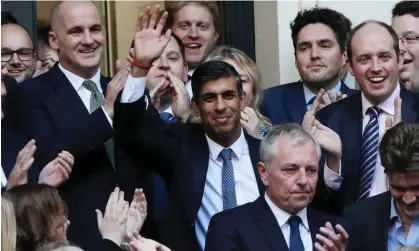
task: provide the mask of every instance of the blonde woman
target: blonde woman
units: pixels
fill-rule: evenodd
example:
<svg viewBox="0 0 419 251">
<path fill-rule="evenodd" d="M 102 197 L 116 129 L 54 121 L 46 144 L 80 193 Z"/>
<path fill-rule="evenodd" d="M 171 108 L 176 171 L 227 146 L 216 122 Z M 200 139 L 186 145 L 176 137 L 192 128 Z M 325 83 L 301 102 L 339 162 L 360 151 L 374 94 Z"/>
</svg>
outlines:
<svg viewBox="0 0 419 251">
<path fill-rule="evenodd" d="M 213 50 L 211 54 L 207 57 L 207 61 L 212 60 L 220 60 L 230 64 L 234 67 L 241 77 L 244 91 L 246 95 L 246 107 L 242 112 L 241 123 L 246 132 L 256 138 L 262 138 L 266 133 L 270 131 L 272 127 L 271 121 L 260 113 L 259 108 L 262 102 L 262 79 L 260 71 L 256 63 L 243 52 L 235 48 L 224 46 L 220 46 Z"/>
<path fill-rule="evenodd" d="M 1 250 L 14 251 L 16 250 L 16 219 L 13 206 L 11 202 L 7 199 L 3 197 L 1 199 Z"/>
</svg>

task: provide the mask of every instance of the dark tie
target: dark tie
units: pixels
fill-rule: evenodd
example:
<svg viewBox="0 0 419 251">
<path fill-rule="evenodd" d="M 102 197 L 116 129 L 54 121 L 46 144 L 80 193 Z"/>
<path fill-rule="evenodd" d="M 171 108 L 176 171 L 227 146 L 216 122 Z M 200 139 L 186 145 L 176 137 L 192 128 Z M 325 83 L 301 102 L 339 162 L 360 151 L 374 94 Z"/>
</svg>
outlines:
<svg viewBox="0 0 419 251">
<path fill-rule="evenodd" d="M 311 98 L 307 104 L 308 105 L 312 105 L 316 97 L 317 96 L 315 96 Z"/>
<path fill-rule="evenodd" d="M 166 112 L 162 112 L 161 114 L 160 112 L 160 116 L 163 121 L 167 124 L 171 124 L 179 122 L 179 120 L 170 113 Z"/>
<path fill-rule="evenodd" d="M 232 157 L 232 150 L 229 148 L 225 148 L 220 152 L 219 156 L 223 159 L 222 176 L 222 188 L 223 206 L 223 210 L 234 208 L 237 206 L 235 184 L 234 171 L 231 159 Z"/>
<path fill-rule="evenodd" d="M 290 226 L 290 239 L 289 250 L 292 251 L 304 251 L 304 246 L 301 238 L 299 229 L 299 225 L 302 222 L 300 217 L 295 215 L 293 215 L 288 219 L 288 223 Z"/>
<path fill-rule="evenodd" d="M 99 108 L 104 104 L 105 100 L 102 94 L 98 89 L 96 85 L 93 81 L 89 80 L 85 80 L 83 83 L 83 86 L 90 91 L 91 91 L 90 104 L 90 113 L 92 113 Z M 114 151 L 114 143 L 113 138 L 111 138 L 104 144 L 107 154 L 110 160 L 113 167 L 115 168 Z"/>
<path fill-rule="evenodd" d="M 360 168 L 361 173 L 361 177 L 359 189 L 359 195 L 358 200 L 364 199 L 368 197 L 371 189 L 374 173 L 378 151 L 379 137 L 379 128 L 378 117 L 380 113 L 380 108 L 374 106 L 367 109 L 366 114 L 369 114 L 370 118 L 368 123 L 363 133 L 361 141 Z"/>
</svg>

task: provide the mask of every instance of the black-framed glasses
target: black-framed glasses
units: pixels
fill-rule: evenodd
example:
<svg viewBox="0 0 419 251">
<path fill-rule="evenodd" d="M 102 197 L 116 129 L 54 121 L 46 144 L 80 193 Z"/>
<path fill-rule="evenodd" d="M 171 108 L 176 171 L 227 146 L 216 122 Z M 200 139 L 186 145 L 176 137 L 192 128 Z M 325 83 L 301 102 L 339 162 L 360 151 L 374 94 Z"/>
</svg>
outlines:
<svg viewBox="0 0 419 251">
<path fill-rule="evenodd" d="M 2 62 L 6 62 L 10 61 L 15 53 L 17 54 L 18 58 L 22 61 L 28 61 L 33 59 L 34 55 L 34 49 L 26 48 L 22 48 L 18 50 L 16 50 L 2 49 L 1 54 L 1 60 Z"/>
<path fill-rule="evenodd" d="M 419 35 L 417 34 L 407 34 L 398 38 L 401 40 L 405 46 L 410 46 L 419 44 Z"/>
</svg>

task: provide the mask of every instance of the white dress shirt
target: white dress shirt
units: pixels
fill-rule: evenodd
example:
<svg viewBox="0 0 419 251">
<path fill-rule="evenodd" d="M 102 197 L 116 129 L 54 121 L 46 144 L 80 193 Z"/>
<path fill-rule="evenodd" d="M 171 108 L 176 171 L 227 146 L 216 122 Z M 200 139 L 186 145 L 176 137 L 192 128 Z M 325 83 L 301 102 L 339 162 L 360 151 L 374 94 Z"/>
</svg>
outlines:
<svg viewBox="0 0 419 251">
<path fill-rule="evenodd" d="M 1 168 L 1 185 L 2 189 L 4 187 L 6 187 L 7 183 L 7 178 L 3 170 L 3 168 Z"/>
<path fill-rule="evenodd" d="M 197 215 L 195 226 L 197 237 L 201 250 L 204 250 L 205 244 L 205 239 L 208 228 L 209 222 L 212 216 L 217 213 L 223 211 L 222 182 L 222 173 L 223 161 L 219 154 L 224 148 L 206 136 L 209 148 L 209 162 L 203 194 L 202 203 Z M 231 145 L 232 153 L 232 163 L 234 171 L 235 186 L 236 192 L 237 206 L 254 201 L 260 196 L 255 174 L 249 153 L 248 145 L 243 132 L 242 131 L 240 136 L 236 142 Z"/>
<path fill-rule="evenodd" d="M 275 205 L 267 195 L 266 192 L 264 197 L 268 205 L 272 211 L 282 231 L 282 233 L 289 249 L 290 245 L 290 236 L 291 232 L 290 226 L 287 221 L 292 215 L 286 212 L 280 208 Z M 305 251 L 313 251 L 313 244 L 310 232 L 307 216 L 307 208 L 305 208 L 295 215 L 299 216 L 303 222 L 299 226 L 300 235 Z"/>
<path fill-rule="evenodd" d="M 379 128 L 379 133 L 380 141 L 385 131 L 385 121 L 388 116 L 394 119 L 394 109 L 395 111 L 394 103 L 395 99 L 400 95 L 400 86 L 399 84 L 389 98 L 377 106 L 382 110 L 378 118 Z M 372 184 L 369 196 L 370 197 L 386 192 L 389 188 L 387 176 L 384 172 L 384 168 L 381 164 L 381 160 L 379 155 L 377 153 L 376 162 Z M 370 116 L 366 113 L 367 109 L 373 106 L 366 98 L 362 92 L 361 97 L 362 103 L 363 125 L 363 132 L 366 126 L 369 122 Z M 328 186 L 335 190 L 339 188 L 343 179 L 340 175 L 340 170 L 338 175 L 334 172 L 327 168 L 326 167 L 328 173 L 335 176 L 334 180 L 337 182 L 333 186 Z"/>
<path fill-rule="evenodd" d="M 83 82 L 87 80 L 67 70 L 59 63 L 59 68 L 67 78 L 76 91 L 80 97 L 88 112 L 90 113 L 90 103 L 91 91 L 84 87 Z M 145 82 L 143 87 L 140 85 L 142 84 L 137 78 L 133 78 L 130 74 L 129 76 L 121 97 L 121 101 L 126 103 L 130 102 L 134 102 L 133 98 L 140 96 L 140 98 L 143 94 L 145 86 Z M 98 69 L 97 73 L 89 80 L 93 81 L 96 85 L 99 91 L 103 94 L 103 91 L 101 87 L 100 80 L 101 76 L 100 73 L 100 69 Z M 102 105 L 102 109 L 111 126 L 113 125 L 112 120 L 106 112 Z"/>
</svg>

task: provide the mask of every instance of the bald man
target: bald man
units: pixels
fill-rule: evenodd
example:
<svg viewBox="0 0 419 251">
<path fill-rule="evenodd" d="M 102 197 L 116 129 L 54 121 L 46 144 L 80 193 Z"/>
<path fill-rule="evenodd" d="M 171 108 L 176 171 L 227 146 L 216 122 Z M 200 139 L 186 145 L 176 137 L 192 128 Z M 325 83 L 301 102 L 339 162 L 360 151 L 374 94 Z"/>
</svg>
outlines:
<svg viewBox="0 0 419 251">
<path fill-rule="evenodd" d="M 18 83 L 31 78 L 35 68 L 36 60 L 36 55 L 34 51 L 33 43 L 31 38 L 27 31 L 22 27 L 17 24 L 9 23 L 1 26 L 2 31 L 1 34 L 1 67 L 8 69 L 8 76 L 15 78 Z"/>
<path fill-rule="evenodd" d="M 125 86 L 121 96 L 122 102 L 130 102 L 131 98 L 142 97 L 145 83 L 131 77 L 129 70 L 125 68 L 112 79 L 102 76 L 99 67 L 105 42 L 105 30 L 101 23 L 101 17 L 96 7 L 92 2 L 72 1 L 64 1 L 57 4 L 53 9 L 51 16 L 51 29 L 49 36 L 50 46 L 57 51 L 59 60 L 49 71 L 18 86 L 15 92 L 14 104 L 16 104 L 15 126 L 17 130 L 37 140 L 37 159 L 45 163 L 63 149 L 71 152 L 76 160 L 71 177 L 61 188 L 64 199 L 68 206 L 68 212 L 71 225 L 68 230 L 68 239 L 79 245 L 86 251 L 98 250 L 101 238 L 96 222 L 95 209 L 104 210 L 110 194 L 117 185 L 125 193 L 125 200 L 131 201 L 135 188 L 144 188 L 147 198 L 153 199 L 147 188 L 148 169 L 143 167 L 143 163 L 134 163 L 113 139 L 113 106 L 119 91 Z M 147 220 L 141 234 L 147 236 Z"/>
</svg>

